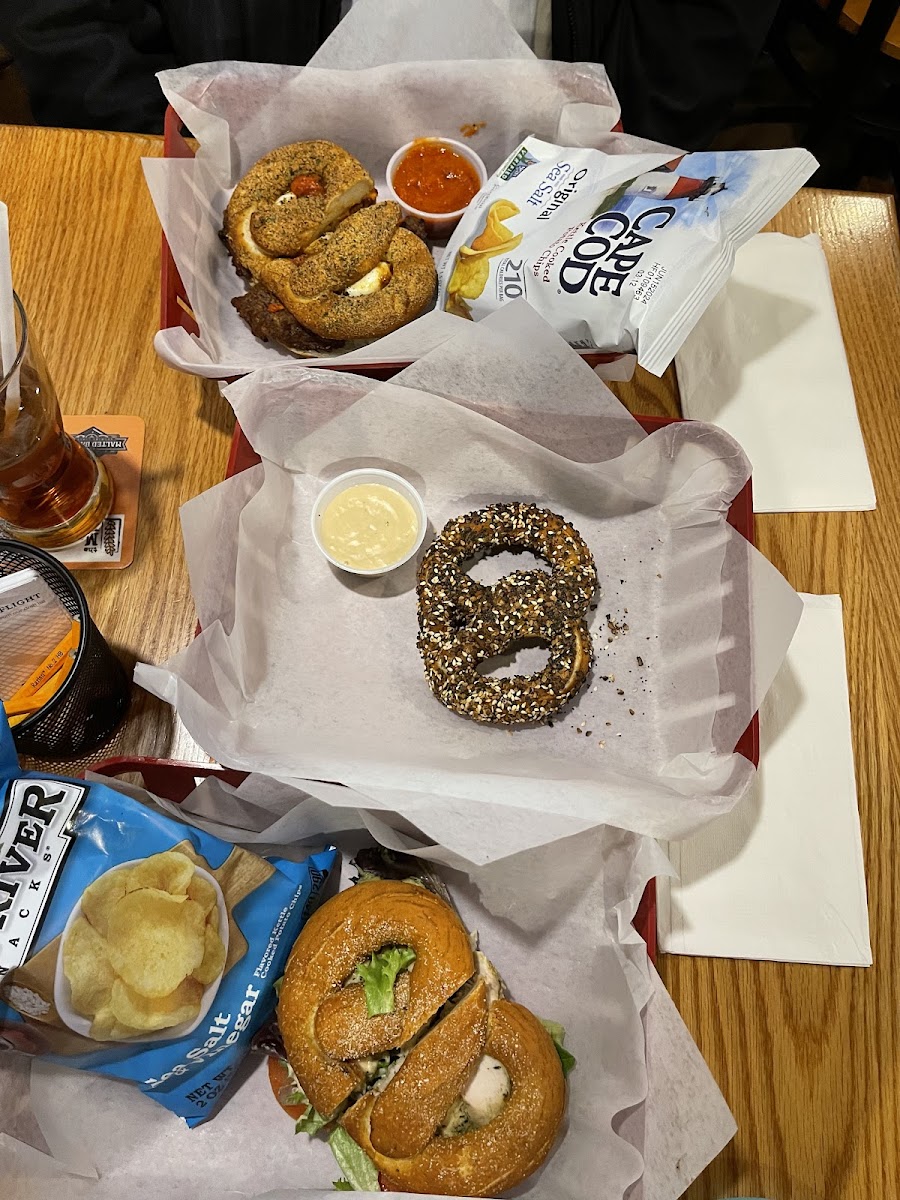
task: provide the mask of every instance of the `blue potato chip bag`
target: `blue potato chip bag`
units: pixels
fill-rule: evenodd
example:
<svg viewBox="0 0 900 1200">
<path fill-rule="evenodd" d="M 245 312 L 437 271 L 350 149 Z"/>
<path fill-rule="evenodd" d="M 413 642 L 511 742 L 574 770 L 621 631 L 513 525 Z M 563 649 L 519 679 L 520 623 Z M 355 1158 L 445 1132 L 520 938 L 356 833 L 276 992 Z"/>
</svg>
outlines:
<svg viewBox="0 0 900 1200">
<path fill-rule="evenodd" d="M 136 1082 L 140 1089 L 193 1126 L 211 1117 L 259 1028 L 272 1014 L 276 1000 L 274 984 L 282 975 L 291 948 L 337 862 L 338 852 L 330 847 L 298 863 L 277 858 L 265 859 L 178 821 L 103 784 L 20 769 L 8 725 L 0 709 L 0 1044 L 66 1066 Z"/>
</svg>

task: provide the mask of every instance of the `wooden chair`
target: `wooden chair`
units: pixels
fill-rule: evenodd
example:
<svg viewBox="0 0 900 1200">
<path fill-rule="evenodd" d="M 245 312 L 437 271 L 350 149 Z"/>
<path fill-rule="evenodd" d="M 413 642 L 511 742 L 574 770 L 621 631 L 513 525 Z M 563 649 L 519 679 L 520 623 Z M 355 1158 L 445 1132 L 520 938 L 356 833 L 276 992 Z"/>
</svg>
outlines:
<svg viewBox="0 0 900 1200">
<path fill-rule="evenodd" d="M 33 124 L 33 119 L 25 89 L 10 53 L 0 44 L 0 123 L 11 124 Z"/>
<path fill-rule="evenodd" d="M 875 14 L 870 12 L 871 6 L 870 0 L 845 0 L 837 5 L 830 0 L 817 0 L 819 5 L 833 21 L 836 9 L 839 27 L 851 33 L 858 33 L 866 18 L 875 19 Z M 900 61 L 900 11 L 896 11 L 892 22 L 881 44 L 881 52 Z"/>
<path fill-rule="evenodd" d="M 765 47 L 796 98 L 793 102 L 760 106 L 743 115 L 740 124 L 789 123 L 799 128 L 801 141 L 818 156 L 821 166 L 814 182 L 828 186 L 853 187 L 862 175 L 883 172 L 885 162 L 900 187 L 900 2 L 896 0 L 783 0 Z"/>
</svg>

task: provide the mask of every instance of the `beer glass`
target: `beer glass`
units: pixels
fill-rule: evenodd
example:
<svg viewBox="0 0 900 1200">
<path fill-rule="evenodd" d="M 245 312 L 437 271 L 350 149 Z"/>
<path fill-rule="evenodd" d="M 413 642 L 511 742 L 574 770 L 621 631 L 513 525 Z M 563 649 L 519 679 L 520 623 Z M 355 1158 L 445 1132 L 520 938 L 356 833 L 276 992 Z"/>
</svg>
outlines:
<svg viewBox="0 0 900 1200">
<path fill-rule="evenodd" d="M 100 525 L 112 507 L 112 488 L 105 467 L 93 454 L 65 432 L 53 384 L 18 295 L 14 296 L 17 352 L 13 366 L 0 381 L 0 533 L 50 550 L 79 542 Z"/>
</svg>

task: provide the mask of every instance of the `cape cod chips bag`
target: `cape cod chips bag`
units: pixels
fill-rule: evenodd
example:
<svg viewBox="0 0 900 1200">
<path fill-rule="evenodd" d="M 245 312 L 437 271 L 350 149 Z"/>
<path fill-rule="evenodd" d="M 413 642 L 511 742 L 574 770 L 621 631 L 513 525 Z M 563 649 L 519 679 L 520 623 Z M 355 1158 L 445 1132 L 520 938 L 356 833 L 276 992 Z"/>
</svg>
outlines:
<svg viewBox="0 0 900 1200">
<path fill-rule="evenodd" d="M 654 374 L 661 374 L 732 269 L 735 250 L 757 232 L 807 180 L 818 164 L 807 150 L 701 152 L 671 157 L 671 151 L 612 155 L 595 149 L 560 147 L 529 136 L 496 172 L 466 210 L 439 265 L 441 308 L 476 321 L 510 300 L 524 298 L 576 349 L 635 352 L 639 363 Z"/>
<path fill-rule="evenodd" d="M 275 1008 L 275 987 L 298 933 L 336 862 L 338 852 L 329 848 L 300 862 L 263 858 L 211 836 L 104 785 L 19 769 L 8 725 L 0 715 L 0 1044 L 59 1064 L 134 1081 L 146 1093 L 194 1126 L 212 1114 L 253 1037 Z"/>
</svg>

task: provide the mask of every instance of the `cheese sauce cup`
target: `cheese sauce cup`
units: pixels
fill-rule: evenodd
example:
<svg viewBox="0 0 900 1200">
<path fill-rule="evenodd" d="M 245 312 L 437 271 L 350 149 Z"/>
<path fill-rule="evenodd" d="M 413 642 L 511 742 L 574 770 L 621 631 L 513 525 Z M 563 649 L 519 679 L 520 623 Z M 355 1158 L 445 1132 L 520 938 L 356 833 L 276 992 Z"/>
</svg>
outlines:
<svg viewBox="0 0 900 1200">
<path fill-rule="evenodd" d="M 484 186 L 487 176 L 484 164 L 478 155 L 466 145 L 453 139 L 438 137 L 422 137 L 408 143 L 398 149 L 388 163 L 386 197 L 395 200 L 406 213 L 422 220 L 430 238 L 440 240 L 448 237 L 473 198 Z"/>
<path fill-rule="evenodd" d="M 427 516 L 422 499 L 414 487 L 399 474 L 380 469 L 358 469 L 341 474 L 326 485 L 318 495 L 311 514 L 312 535 L 318 549 L 333 566 L 356 575 L 373 576 L 385 574 L 408 562 L 421 548 L 427 528 Z"/>
</svg>

